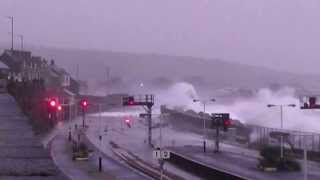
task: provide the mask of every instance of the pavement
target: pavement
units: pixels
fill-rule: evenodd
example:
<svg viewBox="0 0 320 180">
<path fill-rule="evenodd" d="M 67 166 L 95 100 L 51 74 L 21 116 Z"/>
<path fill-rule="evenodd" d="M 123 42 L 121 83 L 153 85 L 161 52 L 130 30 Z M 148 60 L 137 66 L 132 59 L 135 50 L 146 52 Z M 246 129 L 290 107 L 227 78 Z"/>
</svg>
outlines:
<svg viewBox="0 0 320 180">
<path fill-rule="evenodd" d="M 21 180 L 19 179 L 28 180 L 62 180 L 67 179 L 55 165 L 48 150 L 44 148 L 39 137 L 35 136 L 32 130 L 32 128 L 27 117 L 23 114 L 14 99 L 14 98 L 7 94 L 0 94 L 0 170 L 0 180 Z"/>
<path fill-rule="evenodd" d="M 85 180 L 89 180 L 93 179 L 100 180 L 113 180 L 116 178 L 115 177 L 108 173 L 104 171 L 102 173 L 98 172 L 98 168 L 97 165 L 93 164 L 92 160 L 88 161 L 76 161 L 72 160 L 72 148 L 66 137 L 66 136 L 60 134 L 55 137 L 51 142 L 50 147 L 52 156 L 54 160 L 57 165 L 70 179 Z"/>
<path fill-rule="evenodd" d="M 93 151 L 88 161 L 73 161 L 71 157 L 71 150 L 72 148 L 70 143 L 67 139 L 69 127 L 79 122 L 80 125 L 81 120 L 79 119 L 57 127 L 57 129 L 50 135 L 46 141 L 51 150 L 52 157 L 57 165 L 70 179 L 77 180 L 111 180 L 115 179 L 124 180 L 138 180 L 151 179 L 147 177 L 126 166 L 117 159 L 113 159 L 109 157 L 98 149 L 90 144 L 85 138 L 86 137 L 81 137 L 81 141 L 86 142 Z M 101 172 L 98 171 L 98 159 L 100 155 L 102 158 L 102 163 L 103 171 Z"/>
</svg>

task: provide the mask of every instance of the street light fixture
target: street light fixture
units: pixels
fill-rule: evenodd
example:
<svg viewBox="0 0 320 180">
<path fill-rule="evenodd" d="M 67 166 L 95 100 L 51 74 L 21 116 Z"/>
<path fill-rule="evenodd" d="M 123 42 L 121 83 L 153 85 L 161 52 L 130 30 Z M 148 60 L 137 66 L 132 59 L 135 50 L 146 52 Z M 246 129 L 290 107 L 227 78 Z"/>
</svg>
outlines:
<svg viewBox="0 0 320 180">
<path fill-rule="evenodd" d="M 202 114 L 203 122 L 203 151 L 206 152 L 206 122 L 204 114 L 205 114 L 206 110 L 206 104 L 209 102 L 215 102 L 216 100 L 212 98 L 212 100 L 211 98 L 208 102 L 207 100 L 193 99 L 193 102 L 201 102 L 203 105 L 203 116 Z"/>
<path fill-rule="evenodd" d="M 283 107 L 296 107 L 296 105 L 294 104 L 268 104 L 267 106 L 268 108 L 275 107 L 280 107 L 281 119 L 281 130 L 283 130 Z M 283 141 L 283 137 L 281 134 L 280 139 L 281 137 L 280 142 L 280 156 L 281 160 L 282 160 L 284 156 Z"/>
</svg>

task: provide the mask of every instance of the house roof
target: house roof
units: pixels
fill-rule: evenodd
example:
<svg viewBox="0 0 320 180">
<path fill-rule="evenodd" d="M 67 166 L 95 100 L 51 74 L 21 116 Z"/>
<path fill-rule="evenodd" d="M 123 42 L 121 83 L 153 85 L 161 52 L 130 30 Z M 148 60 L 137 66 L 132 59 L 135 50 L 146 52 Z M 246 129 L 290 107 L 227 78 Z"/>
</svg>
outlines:
<svg viewBox="0 0 320 180">
<path fill-rule="evenodd" d="M 0 61 L 0 69 L 9 69 L 9 67 L 7 65 Z"/>
</svg>

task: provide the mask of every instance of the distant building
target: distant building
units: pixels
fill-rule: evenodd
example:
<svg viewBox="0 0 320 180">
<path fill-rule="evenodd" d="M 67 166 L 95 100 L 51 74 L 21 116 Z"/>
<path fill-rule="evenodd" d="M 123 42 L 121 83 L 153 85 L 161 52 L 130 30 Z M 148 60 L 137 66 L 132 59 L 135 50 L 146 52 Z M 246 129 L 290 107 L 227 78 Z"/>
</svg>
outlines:
<svg viewBox="0 0 320 180">
<path fill-rule="evenodd" d="M 13 50 L 5 50 L 3 54 L 0 57 L 0 61 L 7 65 L 9 69 L 9 77 L 15 80 L 20 81 L 26 81 L 43 80 L 44 84 L 47 89 L 66 89 L 71 92 L 75 94 L 79 94 L 79 83 L 72 78 L 69 73 L 68 73 L 62 68 L 55 65 L 54 60 L 50 60 L 50 65 L 47 60 L 38 56 L 32 56 L 31 52 L 27 51 Z"/>
<path fill-rule="evenodd" d="M 7 79 L 9 74 L 9 67 L 7 65 L 0 61 L 0 79 Z"/>
<path fill-rule="evenodd" d="M 0 93 L 7 92 L 7 82 L 9 71 L 9 67 L 5 64 L 1 62 L 0 63 Z"/>
</svg>

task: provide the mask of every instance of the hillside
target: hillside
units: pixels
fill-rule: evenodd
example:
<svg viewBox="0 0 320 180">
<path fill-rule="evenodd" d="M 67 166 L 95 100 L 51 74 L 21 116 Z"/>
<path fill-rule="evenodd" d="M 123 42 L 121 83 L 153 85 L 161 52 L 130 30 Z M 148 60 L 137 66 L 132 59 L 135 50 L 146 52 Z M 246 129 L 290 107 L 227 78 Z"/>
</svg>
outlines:
<svg viewBox="0 0 320 180">
<path fill-rule="evenodd" d="M 79 73 L 80 79 L 102 81 L 106 79 L 106 68 L 110 67 L 110 73 L 112 77 L 118 77 L 123 83 L 134 84 L 141 82 L 152 82 L 163 81 L 167 82 L 186 81 L 191 83 L 196 86 L 201 87 L 219 88 L 226 87 L 255 88 L 273 85 L 287 85 L 299 88 L 312 89 L 320 88 L 318 84 L 320 77 L 312 75 L 298 75 L 290 73 L 279 72 L 265 68 L 227 62 L 215 59 L 206 59 L 191 57 L 183 57 L 152 54 L 139 54 L 104 51 L 66 49 L 46 48 L 33 48 L 34 54 L 43 56 L 49 59 L 54 59 L 56 63 L 66 68 L 69 72 L 75 76 L 76 72 L 77 64 L 79 65 Z"/>
</svg>

